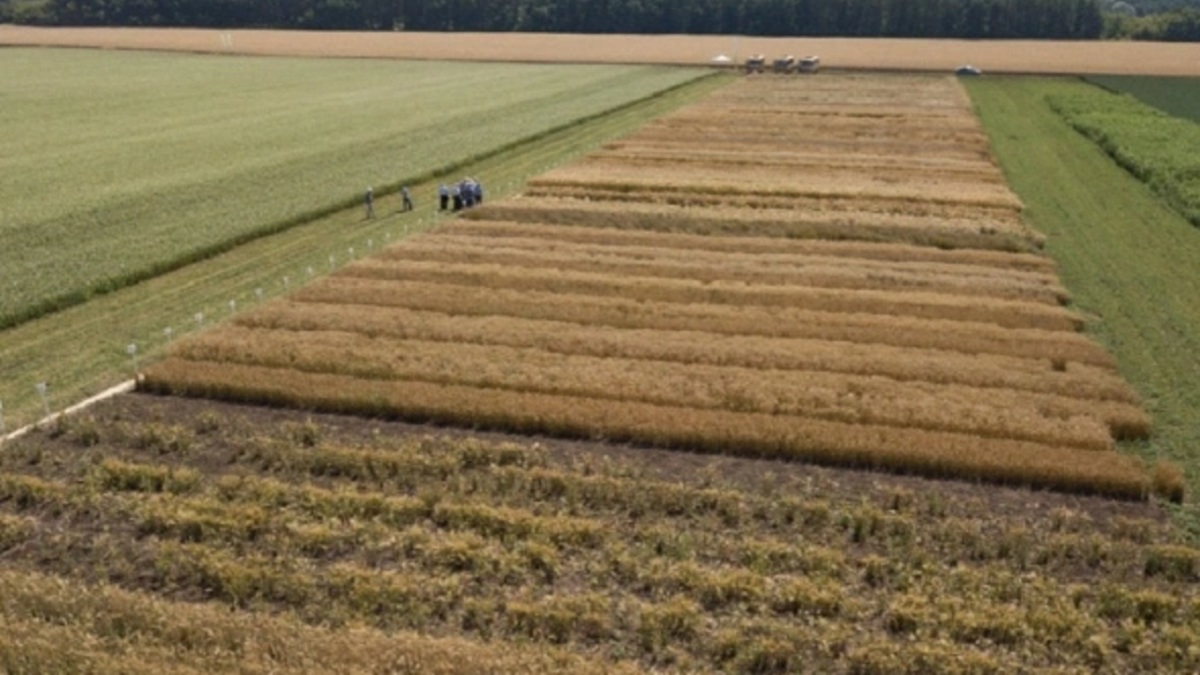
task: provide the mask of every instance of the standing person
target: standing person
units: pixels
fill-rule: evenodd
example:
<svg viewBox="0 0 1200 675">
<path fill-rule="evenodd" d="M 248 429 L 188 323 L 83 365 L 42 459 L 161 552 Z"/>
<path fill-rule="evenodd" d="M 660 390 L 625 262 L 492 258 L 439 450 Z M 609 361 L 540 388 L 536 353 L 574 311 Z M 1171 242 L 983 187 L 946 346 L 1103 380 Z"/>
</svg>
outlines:
<svg viewBox="0 0 1200 675">
<path fill-rule="evenodd" d="M 474 206 L 474 181 L 469 176 L 462 181 L 461 188 L 464 200 L 464 206 L 469 208 Z"/>
<path fill-rule="evenodd" d="M 474 200 L 476 205 L 482 205 L 484 200 L 484 193 L 482 184 L 478 181 L 475 181 L 474 188 Z"/>
<path fill-rule="evenodd" d="M 371 186 L 368 186 L 365 195 L 366 218 L 370 219 L 374 218 L 373 197 L 373 190 Z"/>
<path fill-rule="evenodd" d="M 463 205 L 463 199 L 459 185 L 455 184 L 451 189 L 451 195 L 453 203 L 453 211 L 460 211 Z"/>
<path fill-rule="evenodd" d="M 443 211 L 447 210 L 449 204 L 450 192 L 448 187 L 444 183 L 439 185 L 438 192 L 440 206 L 440 210 Z"/>
<path fill-rule="evenodd" d="M 403 206 L 403 211 L 411 211 L 415 209 L 407 186 L 402 186 L 401 191 Z"/>
</svg>

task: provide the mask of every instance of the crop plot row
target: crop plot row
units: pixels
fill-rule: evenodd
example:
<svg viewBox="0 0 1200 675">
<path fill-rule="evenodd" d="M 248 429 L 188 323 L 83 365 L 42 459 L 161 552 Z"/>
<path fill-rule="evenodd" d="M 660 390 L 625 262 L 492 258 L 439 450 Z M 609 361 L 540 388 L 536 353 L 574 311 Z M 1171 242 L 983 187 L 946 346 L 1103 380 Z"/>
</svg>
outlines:
<svg viewBox="0 0 1200 675">
<path fill-rule="evenodd" d="M 1186 671 L 1199 667 L 1200 551 L 1174 544 L 1158 510 L 1146 505 L 1048 493 L 1031 502 L 1026 493 L 728 458 L 702 462 L 677 452 L 422 434 L 395 424 L 205 402 L 133 396 L 34 433 L 0 454 L 1 664 L 43 671 L 102 668 L 141 672 L 190 666 L 201 672 L 303 672 L 305 668 L 371 670 L 393 663 L 415 672 L 690 672 L 781 673 L 1009 672 L 1036 667 L 1064 673 Z"/>
<path fill-rule="evenodd" d="M 1145 439 L 1152 427 L 1136 396 L 1116 374 L 1111 356 L 1079 332 L 1083 325 L 1048 261 L 1035 252 L 1040 239 L 1020 222 L 1020 204 L 1000 179 L 964 95 L 952 79 L 847 77 L 800 81 L 746 81 L 651 125 L 580 163 L 550 171 L 523 197 L 474 210 L 470 218 L 396 246 L 241 317 L 235 324 L 176 346 L 170 358 L 147 372 L 145 389 L 464 425 L 873 468 L 1143 498 L 1155 490 L 1179 499 L 1179 476 L 1166 466 L 1154 472 L 1114 451 L 1113 439 Z M 857 207 L 856 203 L 912 204 L 900 217 Z M 833 140 L 845 147 L 830 172 L 819 168 Z M 669 227 L 640 227 L 665 210 L 675 209 Z M 840 201 L 828 213 L 812 206 L 826 197 Z M 921 211 L 930 205 L 949 207 L 941 218 Z M 690 194 L 705 201 L 662 206 Z M 822 226 L 801 235 L 803 217 Z"/>
</svg>

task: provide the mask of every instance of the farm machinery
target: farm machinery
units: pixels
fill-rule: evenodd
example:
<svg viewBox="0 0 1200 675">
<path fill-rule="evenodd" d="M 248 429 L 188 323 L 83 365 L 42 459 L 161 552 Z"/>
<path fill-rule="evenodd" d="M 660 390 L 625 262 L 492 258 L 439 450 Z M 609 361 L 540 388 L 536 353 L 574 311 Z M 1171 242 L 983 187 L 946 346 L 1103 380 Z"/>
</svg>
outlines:
<svg viewBox="0 0 1200 675">
<path fill-rule="evenodd" d="M 809 74 L 818 72 L 821 62 L 820 57 L 815 55 L 798 58 L 792 55 L 788 55 L 783 57 L 774 59 L 771 63 L 771 72 L 779 74 L 789 74 L 794 73 Z M 746 59 L 745 64 L 745 74 L 760 74 L 765 72 L 767 58 L 763 55 L 759 54 Z"/>
</svg>

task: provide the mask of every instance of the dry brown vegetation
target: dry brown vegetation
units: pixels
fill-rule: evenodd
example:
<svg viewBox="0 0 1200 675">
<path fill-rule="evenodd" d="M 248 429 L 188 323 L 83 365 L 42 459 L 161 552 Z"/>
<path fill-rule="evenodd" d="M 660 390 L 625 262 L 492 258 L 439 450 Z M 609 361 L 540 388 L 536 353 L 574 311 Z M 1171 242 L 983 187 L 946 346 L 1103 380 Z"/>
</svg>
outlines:
<svg viewBox="0 0 1200 675">
<path fill-rule="evenodd" d="M 149 390 L 475 426 L 948 476 L 1142 499 L 1155 489 L 1177 496 L 1177 482 L 1155 480 L 1139 461 L 1115 453 L 1112 440 L 1146 438 L 1151 422 L 1105 352 L 1077 331 L 1083 326 L 1047 259 L 1035 253 L 1041 239 L 1020 221 L 1020 205 L 1000 178 L 964 95 L 952 79 L 856 76 L 816 83 L 747 81 L 660 121 L 581 162 L 540 177 L 524 197 L 473 210 L 470 219 L 400 244 L 242 317 L 233 325 L 181 344 L 142 383 Z M 640 227 L 661 210 L 660 198 L 685 193 L 715 199 L 737 194 L 739 203 L 678 205 L 670 228 Z M 812 207 L 813 195 L 829 189 L 842 201 L 827 211 Z M 878 200 L 914 205 L 900 214 L 861 209 Z M 922 218 L 928 204 L 952 205 L 954 218 Z M 822 219 L 844 242 L 800 229 Z M 844 145 L 833 170 L 823 170 L 830 141 Z M 927 245 L 942 233 L 960 237 L 947 251 Z M 616 195 L 638 193 L 651 208 L 642 210 Z M 588 195 L 539 197 L 568 185 Z M 710 229 L 712 222 L 745 226 L 742 232 Z M 979 229 L 1002 213 L 1005 229 Z M 770 221 L 798 228 L 778 233 Z M 847 223 L 843 205 L 860 219 Z"/>
<path fill-rule="evenodd" d="M 1161 510 L 1149 504 L 966 485 L 741 458 L 702 457 L 673 451 L 449 433 L 379 421 L 135 395 L 109 402 L 34 432 L 0 452 L 0 667 L 4 672 L 475 673 L 1001 673 L 1039 670 L 1064 674 L 1189 672 L 1199 668 L 1200 552 L 1177 543 Z"/>
<path fill-rule="evenodd" d="M 1192 44 L 1102 41 L 959 40 L 741 37 L 668 35 L 664 36 L 464 33 L 367 32 L 232 30 L 232 45 L 222 41 L 220 32 L 209 29 L 85 28 L 42 28 L 22 26 L 0 26 L 0 44 L 113 48 L 250 54 L 490 61 L 628 63 L 707 65 L 716 54 L 739 56 L 758 53 L 772 55 L 818 53 L 827 67 L 856 69 L 948 72 L 967 62 L 992 72 L 1086 73 L 1196 75 L 1196 64 Z"/>
</svg>

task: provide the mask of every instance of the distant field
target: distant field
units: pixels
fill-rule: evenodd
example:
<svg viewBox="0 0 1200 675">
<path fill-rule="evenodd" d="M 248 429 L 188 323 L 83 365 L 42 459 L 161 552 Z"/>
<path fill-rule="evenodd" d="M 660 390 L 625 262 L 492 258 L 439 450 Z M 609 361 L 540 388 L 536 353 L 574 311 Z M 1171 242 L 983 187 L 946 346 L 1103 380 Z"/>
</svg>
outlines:
<svg viewBox="0 0 1200 675">
<path fill-rule="evenodd" d="M 1107 76 L 1093 75 L 1084 79 L 1112 91 L 1130 94 L 1147 104 L 1176 116 L 1190 119 L 1200 123 L 1200 77 Z"/>
<path fill-rule="evenodd" d="M 702 76 L 703 71 L 648 67 L 409 63 L 303 59 L 224 58 L 211 56 L 15 49 L 0 51 L 0 124 L 6 131 L 0 139 L 0 249 L 0 327 L 82 300 L 95 291 L 121 287 L 260 235 L 357 203 L 369 184 L 380 197 L 404 182 L 422 179 L 508 145 Z"/>
<path fill-rule="evenodd" d="M 283 299 L 236 317 L 233 324 L 179 344 L 145 375 L 149 390 L 574 437 L 601 437 L 672 447 L 995 481 L 1135 498 L 1149 494 L 1150 477 L 1139 461 L 1112 452 L 1113 438 L 1145 438 L 1151 426 L 1133 393 L 1113 373 L 1112 357 L 1077 333 L 1083 319 L 1063 306 L 1067 299 L 1049 260 L 1036 253 L 1042 239 L 1021 223 L 1020 206 L 988 157 L 986 141 L 958 84 L 946 76 L 845 76 L 804 81 L 744 80 L 581 159 L 531 180 L 522 196 L 470 211 L 467 223 L 452 223 L 354 264 Z"/>
<path fill-rule="evenodd" d="M 248 30 L 101 28 L 45 28 L 0 26 L 0 44 L 72 46 L 258 54 L 523 62 L 630 63 L 706 65 L 719 53 L 742 59 L 757 52 L 772 56 L 817 54 L 828 67 L 879 70 L 928 70 L 948 72 L 963 64 L 974 64 L 986 72 L 1136 74 L 1200 76 L 1194 44 L 1120 41 L 1018 41 L 822 38 L 772 38 L 737 36 L 635 35 L 579 35 L 506 33 L 314 32 Z"/>
</svg>

